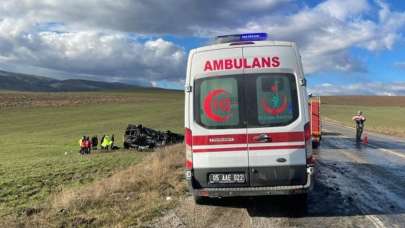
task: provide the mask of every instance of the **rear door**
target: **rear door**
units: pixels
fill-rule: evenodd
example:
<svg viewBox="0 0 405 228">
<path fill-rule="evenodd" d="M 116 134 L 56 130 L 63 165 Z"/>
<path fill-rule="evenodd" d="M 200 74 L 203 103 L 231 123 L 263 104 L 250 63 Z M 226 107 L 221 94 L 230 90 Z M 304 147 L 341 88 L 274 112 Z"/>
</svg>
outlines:
<svg viewBox="0 0 405 228">
<path fill-rule="evenodd" d="M 194 187 L 224 187 L 247 186 L 249 181 L 248 174 L 248 160 L 245 109 L 244 105 L 243 72 L 242 68 L 225 69 L 224 64 L 224 59 L 238 59 L 242 58 L 242 48 L 233 48 L 231 49 L 224 49 L 198 52 L 193 56 L 191 76 L 193 77 L 193 101 L 191 107 L 193 111 L 190 122 L 193 136 L 192 146 L 193 152 L 193 160 L 194 176 L 198 186 Z M 233 176 L 230 179 L 224 180 L 224 177 L 229 177 L 229 174 Z M 208 70 L 207 65 L 207 60 L 212 67 Z"/>
<path fill-rule="evenodd" d="M 295 54 L 290 47 L 253 47 L 249 48 L 244 48 L 244 58 L 251 59 L 264 56 L 271 54 L 279 58 L 280 66 L 276 68 L 263 70 L 253 69 L 245 69 L 246 82 L 245 91 L 247 99 L 247 125 L 249 166 L 250 182 L 251 186 L 280 186 L 304 184 L 306 180 L 305 169 L 306 171 L 306 159 L 302 115 L 300 115 L 300 105 L 299 94 L 295 69 L 297 68 L 295 61 Z"/>
</svg>

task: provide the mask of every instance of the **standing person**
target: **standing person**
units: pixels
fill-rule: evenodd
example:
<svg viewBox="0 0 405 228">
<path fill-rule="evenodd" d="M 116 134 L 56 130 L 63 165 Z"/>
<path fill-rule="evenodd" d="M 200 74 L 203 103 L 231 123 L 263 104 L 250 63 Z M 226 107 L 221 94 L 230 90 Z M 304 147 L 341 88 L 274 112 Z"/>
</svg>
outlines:
<svg viewBox="0 0 405 228">
<path fill-rule="evenodd" d="M 356 142 L 360 142 L 361 140 L 361 136 L 363 132 L 364 128 L 364 122 L 366 121 L 366 117 L 364 116 L 363 115 L 362 111 L 358 111 L 356 115 L 352 117 L 352 120 L 355 121 L 356 125 Z"/>
<path fill-rule="evenodd" d="M 101 145 L 104 149 L 108 151 L 109 150 L 109 146 L 111 146 L 111 140 L 107 134 L 106 137 L 105 135 Z"/>
<path fill-rule="evenodd" d="M 98 142 L 98 138 L 96 134 L 95 136 L 93 136 L 91 141 L 92 143 L 92 148 L 93 150 L 97 150 Z"/>
<path fill-rule="evenodd" d="M 100 146 L 103 151 L 105 149 L 103 145 L 104 139 L 105 139 L 105 135 L 104 134 L 101 138 L 100 142 Z"/>
<path fill-rule="evenodd" d="M 86 154 L 90 154 L 91 150 L 91 142 L 89 137 L 87 135 L 85 142 Z"/>
<path fill-rule="evenodd" d="M 85 145 L 84 140 L 85 142 L 85 136 L 83 136 L 79 141 L 80 150 L 80 154 L 82 154 L 83 155 L 85 151 Z"/>
<path fill-rule="evenodd" d="M 114 134 L 112 134 L 111 139 L 111 150 L 115 149 L 114 148 L 114 141 L 115 139 Z"/>
</svg>

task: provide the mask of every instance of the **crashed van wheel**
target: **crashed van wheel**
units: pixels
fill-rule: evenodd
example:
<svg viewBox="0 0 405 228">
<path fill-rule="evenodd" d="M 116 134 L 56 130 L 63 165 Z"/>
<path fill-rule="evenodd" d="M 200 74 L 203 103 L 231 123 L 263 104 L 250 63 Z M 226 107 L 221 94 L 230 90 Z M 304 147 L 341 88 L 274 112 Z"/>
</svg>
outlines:
<svg viewBox="0 0 405 228">
<path fill-rule="evenodd" d="M 208 204 L 209 199 L 210 198 L 201 196 L 193 195 L 194 200 L 195 204 L 200 205 L 204 205 Z"/>
<path fill-rule="evenodd" d="M 125 149 L 129 149 L 130 148 L 129 145 L 130 144 L 124 143 L 124 147 Z"/>
</svg>

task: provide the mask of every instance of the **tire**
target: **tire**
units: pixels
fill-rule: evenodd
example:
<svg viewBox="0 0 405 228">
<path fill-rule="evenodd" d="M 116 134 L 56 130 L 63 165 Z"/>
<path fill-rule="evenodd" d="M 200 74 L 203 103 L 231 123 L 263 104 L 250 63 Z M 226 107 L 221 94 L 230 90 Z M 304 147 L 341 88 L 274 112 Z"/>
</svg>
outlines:
<svg viewBox="0 0 405 228">
<path fill-rule="evenodd" d="M 193 195 L 194 200 L 195 204 L 200 205 L 204 205 L 208 204 L 209 199 L 210 198 L 201 196 Z"/>
<path fill-rule="evenodd" d="M 294 212 L 295 216 L 300 217 L 305 216 L 307 212 L 308 205 L 307 204 L 308 194 L 306 193 L 302 194 L 292 195 L 292 205 L 297 205 L 295 206 L 294 207 Z"/>
<path fill-rule="evenodd" d="M 129 145 L 126 143 L 124 143 L 124 147 L 125 149 L 129 149 Z"/>
<path fill-rule="evenodd" d="M 312 147 L 313 149 L 317 149 L 319 147 L 320 143 L 319 141 L 312 141 Z"/>
</svg>

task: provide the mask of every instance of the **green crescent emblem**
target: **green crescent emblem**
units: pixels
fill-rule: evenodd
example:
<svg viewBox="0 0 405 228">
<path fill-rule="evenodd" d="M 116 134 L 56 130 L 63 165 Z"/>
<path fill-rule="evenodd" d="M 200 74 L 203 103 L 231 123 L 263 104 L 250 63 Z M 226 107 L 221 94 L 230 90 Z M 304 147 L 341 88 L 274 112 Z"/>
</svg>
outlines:
<svg viewBox="0 0 405 228">
<path fill-rule="evenodd" d="M 271 102 L 272 100 L 272 107 L 279 107 L 281 102 L 281 100 L 279 96 L 275 95 L 273 95 L 272 98 Z"/>
</svg>

